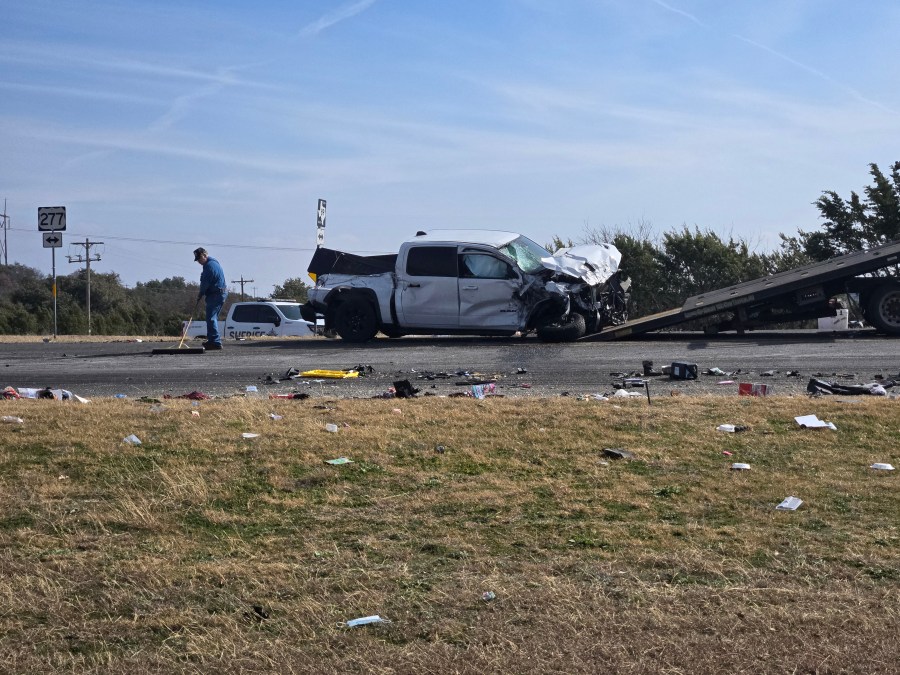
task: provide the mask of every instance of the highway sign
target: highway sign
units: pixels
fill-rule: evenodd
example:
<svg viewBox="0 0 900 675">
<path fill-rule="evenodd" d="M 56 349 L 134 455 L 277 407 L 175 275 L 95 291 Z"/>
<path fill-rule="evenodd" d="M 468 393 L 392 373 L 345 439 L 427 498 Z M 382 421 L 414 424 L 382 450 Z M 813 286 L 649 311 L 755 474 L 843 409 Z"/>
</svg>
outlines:
<svg viewBox="0 0 900 675">
<path fill-rule="evenodd" d="M 43 232 L 43 248 L 58 248 L 62 246 L 62 234 L 55 232 Z"/>
<path fill-rule="evenodd" d="M 66 210 L 64 206 L 58 206 L 56 207 L 39 207 L 38 212 L 38 227 L 39 231 L 66 231 Z"/>
<path fill-rule="evenodd" d="M 317 247 L 324 245 L 324 239 L 326 220 L 326 200 L 319 198 L 317 208 Z"/>
</svg>

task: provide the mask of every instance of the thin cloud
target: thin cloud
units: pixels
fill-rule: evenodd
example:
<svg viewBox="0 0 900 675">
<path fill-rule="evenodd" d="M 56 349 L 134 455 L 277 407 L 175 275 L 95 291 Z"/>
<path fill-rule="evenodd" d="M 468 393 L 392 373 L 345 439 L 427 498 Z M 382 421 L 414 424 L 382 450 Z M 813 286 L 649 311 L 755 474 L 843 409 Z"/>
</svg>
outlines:
<svg viewBox="0 0 900 675">
<path fill-rule="evenodd" d="M 845 91 L 861 102 L 878 108 L 893 115 L 900 114 L 896 111 L 875 100 L 868 98 L 855 89 L 821 71 L 751 39 L 738 34 L 732 34 L 733 38 L 742 41 L 825 81 Z M 669 5 L 661 0 L 650 0 L 655 4 L 673 13 L 680 15 L 705 28 L 711 27 L 693 15 Z"/>
<path fill-rule="evenodd" d="M 116 92 L 111 92 L 81 89 L 70 87 L 17 83 L 5 81 L 0 81 L 0 89 L 2 89 L 76 98 L 82 98 L 105 101 L 130 103 L 146 105 L 160 105 L 159 100 L 146 97 L 124 94 Z"/>
<path fill-rule="evenodd" d="M 855 98 L 860 101 L 878 108 L 893 115 L 898 115 L 898 112 L 884 105 L 879 102 L 866 97 L 853 88 L 841 82 L 821 71 L 808 65 L 794 59 L 767 46 L 740 35 L 734 34 L 735 38 L 744 42 L 771 55 L 811 74 L 827 82 L 840 88 L 849 93 Z"/>
<path fill-rule="evenodd" d="M 324 15 L 317 20 L 303 27 L 297 36 L 305 38 L 312 37 L 340 22 L 354 17 L 364 11 L 375 3 L 377 0 L 360 0 L 357 2 L 340 7 L 334 11 Z"/>
<path fill-rule="evenodd" d="M 669 5 L 661 0 L 652 0 L 654 3 L 670 12 L 674 13 L 686 18 L 700 26 L 706 28 L 710 27 L 709 26 L 693 15 L 689 13 Z"/>
</svg>

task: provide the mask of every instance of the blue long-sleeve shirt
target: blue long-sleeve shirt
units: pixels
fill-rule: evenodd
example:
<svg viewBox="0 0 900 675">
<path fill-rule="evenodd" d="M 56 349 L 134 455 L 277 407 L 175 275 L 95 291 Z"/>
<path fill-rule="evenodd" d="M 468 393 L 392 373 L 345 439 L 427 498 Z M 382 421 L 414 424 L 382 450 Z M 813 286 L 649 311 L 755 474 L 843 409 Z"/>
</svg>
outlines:
<svg viewBox="0 0 900 675">
<path fill-rule="evenodd" d="M 222 267 L 216 259 L 208 257 L 206 262 L 203 266 L 201 275 L 199 295 L 202 297 L 214 292 L 225 292 L 227 288 L 225 277 Z"/>
</svg>

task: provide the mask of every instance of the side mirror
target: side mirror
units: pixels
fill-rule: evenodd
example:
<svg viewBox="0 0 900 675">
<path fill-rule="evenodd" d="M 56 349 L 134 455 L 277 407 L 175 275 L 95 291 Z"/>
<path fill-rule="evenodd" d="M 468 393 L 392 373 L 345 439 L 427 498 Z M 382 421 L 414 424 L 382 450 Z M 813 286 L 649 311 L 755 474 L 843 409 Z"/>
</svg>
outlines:
<svg viewBox="0 0 900 675">
<path fill-rule="evenodd" d="M 278 316 L 277 315 L 274 319 L 274 325 L 277 327 L 281 325 L 281 318 Z"/>
</svg>

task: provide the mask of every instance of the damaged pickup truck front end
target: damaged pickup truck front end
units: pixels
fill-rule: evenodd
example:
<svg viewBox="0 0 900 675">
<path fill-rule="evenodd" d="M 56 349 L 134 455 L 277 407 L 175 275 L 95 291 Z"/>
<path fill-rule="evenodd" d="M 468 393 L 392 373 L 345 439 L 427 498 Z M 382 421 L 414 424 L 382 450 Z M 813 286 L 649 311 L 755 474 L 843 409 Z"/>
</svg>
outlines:
<svg viewBox="0 0 900 675">
<path fill-rule="evenodd" d="M 534 331 L 545 341 L 569 341 L 627 320 L 628 284 L 619 271 L 620 253 L 610 244 L 572 247 L 553 254 L 526 237 L 515 233 L 477 230 L 424 231 L 402 245 L 397 255 L 359 256 L 323 248 L 317 249 L 308 270 L 315 282 L 302 316 L 309 321 L 324 317 L 326 333 L 331 330 L 350 342 L 364 342 L 380 331 L 391 337 L 415 334 L 509 335 Z"/>
<path fill-rule="evenodd" d="M 621 254 L 612 243 L 565 248 L 541 259 L 542 266 L 551 273 L 550 279 L 546 283 L 546 288 L 564 294 L 568 301 L 568 311 L 557 317 L 545 316 L 535 327 L 540 338 L 546 341 L 567 341 L 600 331 L 605 327 L 624 323 L 628 318 L 630 280 L 622 276 L 619 268 Z"/>
</svg>

